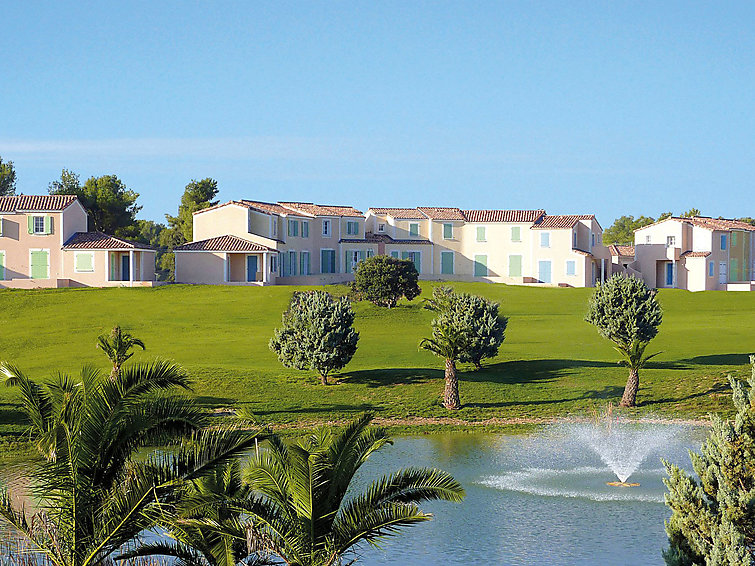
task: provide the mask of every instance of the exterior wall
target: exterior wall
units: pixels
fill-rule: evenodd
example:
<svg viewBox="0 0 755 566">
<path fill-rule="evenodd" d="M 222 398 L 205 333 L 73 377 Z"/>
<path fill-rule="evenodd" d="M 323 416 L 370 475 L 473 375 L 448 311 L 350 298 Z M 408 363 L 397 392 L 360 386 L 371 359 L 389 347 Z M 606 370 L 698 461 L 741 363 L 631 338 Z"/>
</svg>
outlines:
<svg viewBox="0 0 755 566">
<path fill-rule="evenodd" d="M 68 286 L 90 286 L 95 287 L 118 286 L 129 286 L 132 282 L 119 280 L 110 281 L 110 258 L 112 253 L 117 263 L 117 270 L 118 278 L 122 276 L 120 269 L 123 256 L 128 257 L 130 252 L 111 252 L 107 250 L 63 250 L 63 269 L 62 278 L 68 280 Z M 133 283 L 137 285 L 146 282 L 155 283 L 155 260 L 156 252 L 144 250 L 134 250 L 133 255 Z M 86 273 L 76 272 L 75 267 L 75 255 L 82 252 L 91 252 L 94 256 L 94 271 Z"/>
<path fill-rule="evenodd" d="M 248 236 L 249 232 L 249 210 L 245 207 L 231 204 L 196 214 L 193 215 L 193 241 L 197 241 L 225 235 L 233 235 L 244 238 Z M 267 236 L 267 231 L 260 235 Z"/>
<path fill-rule="evenodd" d="M 62 252 L 61 247 L 64 234 L 63 213 L 39 213 L 3 214 L 3 235 L 0 239 L 0 252 L 4 252 L 4 262 L 5 268 L 4 283 L 0 283 L 5 287 L 14 287 L 18 285 L 23 285 L 31 287 L 57 287 L 57 279 L 63 278 Z M 31 279 L 31 273 L 30 250 L 47 250 L 49 254 L 49 272 L 47 278 Z M 28 234 L 28 216 L 47 216 L 52 218 L 52 233 L 47 235 L 37 234 Z M 76 222 L 66 223 L 68 230 L 76 227 Z M 84 215 L 84 230 L 86 230 L 86 219 Z"/>
<path fill-rule="evenodd" d="M 213 284 L 225 284 L 225 279 L 224 273 L 225 267 L 225 252 L 199 252 L 183 251 L 175 253 L 175 282 L 180 283 Z"/>
</svg>

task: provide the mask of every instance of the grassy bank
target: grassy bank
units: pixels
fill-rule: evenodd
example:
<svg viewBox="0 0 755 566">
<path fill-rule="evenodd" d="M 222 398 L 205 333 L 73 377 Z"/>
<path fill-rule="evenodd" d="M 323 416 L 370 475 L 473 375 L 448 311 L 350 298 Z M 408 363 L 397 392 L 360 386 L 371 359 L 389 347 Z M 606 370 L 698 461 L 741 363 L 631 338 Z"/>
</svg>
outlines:
<svg viewBox="0 0 755 566">
<path fill-rule="evenodd" d="M 247 406 L 266 422 L 305 425 L 311 423 L 340 420 L 367 409 L 401 427 L 418 425 L 416 417 L 435 419 L 448 416 L 440 404 L 442 362 L 416 347 L 421 337 L 427 335 L 432 313 L 422 309 L 420 300 L 387 311 L 362 302 L 355 305 L 361 338 L 358 352 L 346 371 L 336 377 L 338 385 L 322 388 L 313 374 L 283 368 L 266 345 L 294 289 L 290 287 L 244 288 L 240 287 L 168 286 L 151 289 L 73 289 L 0 292 L 0 358 L 14 362 L 33 377 L 46 377 L 56 369 L 76 373 L 83 363 L 107 367 L 103 356 L 94 346 L 96 337 L 117 322 L 144 340 L 148 351 L 136 354 L 134 361 L 165 356 L 183 365 L 195 379 L 194 395 L 209 407 Z M 583 318 L 591 289 L 531 288 L 484 284 L 456 284 L 457 289 L 477 293 L 499 301 L 510 321 L 501 355 L 477 373 L 462 367 L 461 384 L 462 409 L 451 416 L 462 421 L 522 419 L 532 421 L 586 412 L 620 398 L 627 371 L 616 364 L 617 354 Z M 692 293 L 670 290 L 658 294 L 665 311 L 661 332 L 649 349 L 664 351 L 641 375 L 638 415 L 687 418 L 730 409 L 726 374 L 748 375 L 748 353 L 755 351 L 755 293 Z M 0 389 L 0 430 L 6 442 L 12 441 L 22 428 L 13 390 Z M 343 293 L 344 287 L 332 287 L 330 292 Z M 431 292 L 431 284 L 423 285 L 424 294 Z"/>
</svg>

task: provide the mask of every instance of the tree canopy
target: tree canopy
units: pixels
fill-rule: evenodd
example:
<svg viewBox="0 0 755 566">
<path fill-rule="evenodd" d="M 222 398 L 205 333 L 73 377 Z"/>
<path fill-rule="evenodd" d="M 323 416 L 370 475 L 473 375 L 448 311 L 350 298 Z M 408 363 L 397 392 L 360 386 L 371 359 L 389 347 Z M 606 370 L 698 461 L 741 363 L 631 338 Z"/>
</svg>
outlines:
<svg viewBox="0 0 755 566">
<path fill-rule="evenodd" d="M 0 196 L 9 196 L 15 194 L 16 186 L 16 174 L 13 162 L 11 161 L 4 161 L 0 155 Z"/>
<path fill-rule="evenodd" d="M 418 283 L 418 272 L 413 262 L 409 260 L 402 260 L 384 255 L 377 255 L 360 262 L 355 273 L 355 280 L 353 286 L 354 293 L 357 298 L 363 298 L 379 306 L 391 308 L 395 306 L 400 298 L 405 298 L 410 301 L 419 296 L 421 292 Z"/>
<path fill-rule="evenodd" d="M 613 224 L 604 231 L 603 236 L 603 242 L 606 244 L 613 244 L 632 245 L 634 242 L 634 231 L 647 225 L 652 224 L 655 220 L 651 217 L 641 216 L 636 219 L 632 216 L 621 216 L 615 220 Z"/>
<path fill-rule="evenodd" d="M 193 239 L 193 221 L 192 216 L 194 212 L 216 205 L 218 201 L 213 200 L 218 192 L 217 181 L 211 178 L 206 178 L 198 181 L 193 179 L 186 186 L 179 205 L 177 216 L 166 215 L 169 230 L 174 231 L 173 239 L 173 245 L 179 245 Z"/>
</svg>

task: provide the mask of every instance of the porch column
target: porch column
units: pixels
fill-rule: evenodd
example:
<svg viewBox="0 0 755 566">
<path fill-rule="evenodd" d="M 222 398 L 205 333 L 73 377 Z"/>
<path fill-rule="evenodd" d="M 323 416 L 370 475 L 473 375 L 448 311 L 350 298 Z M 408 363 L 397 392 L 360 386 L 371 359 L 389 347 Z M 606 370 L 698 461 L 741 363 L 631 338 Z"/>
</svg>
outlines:
<svg viewBox="0 0 755 566">
<path fill-rule="evenodd" d="M 135 265 L 134 258 L 134 251 L 130 249 L 129 254 L 129 281 L 133 286 L 134 276 L 134 269 Z"/>
<path fill-rule="evenodd" d="M 262 280 L 263 284 L 267 283 L 269 278 L 269 252 L 263 252 L 262 257 Z"/>
<path fill-rule="evenodd" d="M 605 275 L 605 258 L 602 258 L 601 261 L 601 281 L 604 282 L 605 282 L 606 278 Z"/>
<path fill-rule="evenodd" d="M 229 259 L 228 252 L 224 252 L 224 268 L 223 281 L 227 283 L 229 279 Z"/>
</svg>

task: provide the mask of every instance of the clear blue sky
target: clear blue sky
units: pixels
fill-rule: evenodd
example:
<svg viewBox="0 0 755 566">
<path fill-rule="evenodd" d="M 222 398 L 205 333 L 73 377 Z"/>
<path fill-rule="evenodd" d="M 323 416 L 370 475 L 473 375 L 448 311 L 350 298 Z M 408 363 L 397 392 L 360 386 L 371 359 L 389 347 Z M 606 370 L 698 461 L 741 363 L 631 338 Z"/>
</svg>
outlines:
<svg viewBox="0 0 755 566">
<path fill-rule="evenodd" d="M 446 205 L 467 208 L 545 208 L 551 213 L 595 212 L 605 228 L 617 215 L 678 212 L 694 206 L 713 216 L 755 216 L 752 196 L 755 178 L 755 3 L 751 2 L 380 2 L 137 2 L 5 3 L 0 41 L 0 157 L 15 162 L 20 192 L 42 193 L 63 167 L 87 176 L 114 173 L 141 195 L 142 217 L 162 220 L 164 212 L 174 212 L 187 181 L 208 176 L 218 179 L 221 199 L 302 200 L 368 206 Z"/>
</svg>

